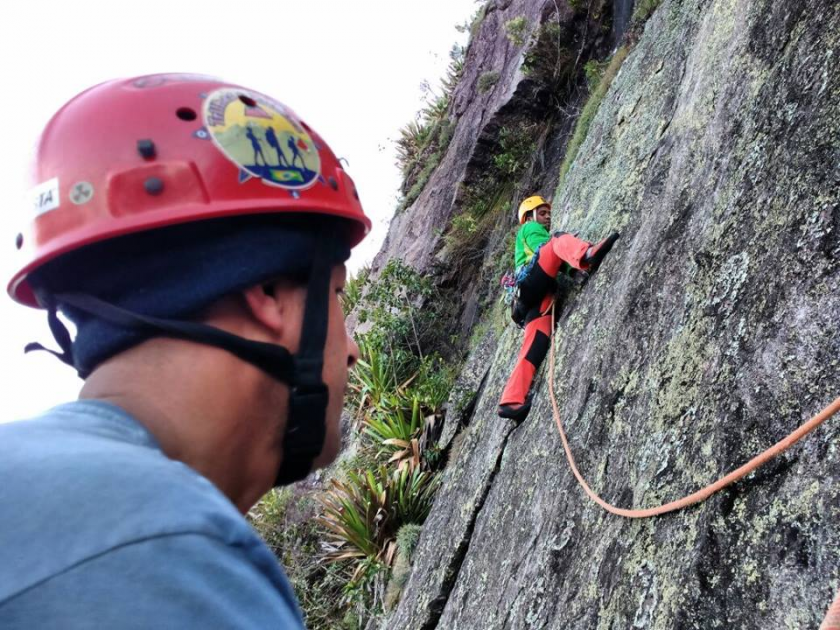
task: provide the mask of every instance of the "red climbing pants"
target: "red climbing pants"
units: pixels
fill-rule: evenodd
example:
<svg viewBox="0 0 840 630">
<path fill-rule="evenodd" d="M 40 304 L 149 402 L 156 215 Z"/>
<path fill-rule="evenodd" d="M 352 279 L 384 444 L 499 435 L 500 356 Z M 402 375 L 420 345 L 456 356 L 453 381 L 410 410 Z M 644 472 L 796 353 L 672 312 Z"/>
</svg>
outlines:
<svg viewBox="0 0 840 630">
<path fill-rule="evenodd" d="M 523 404 L 530 389 L 535 375 L 548 351 L 552 324 L 550 310 L 554 297 L 555 279 L 563 263 L 567 263 L 573 268 L 585 271 L 588 266 L 580 262 L 591 244 L 570 234 L 562 234 L 553 237 L 539 249 L 537 261 L 530 273 L 519 285 L 520 297 L 528 311 L 525 320 L 525 337 L 516 365 L 502 394 L 500 405 Z"/>
</svg>

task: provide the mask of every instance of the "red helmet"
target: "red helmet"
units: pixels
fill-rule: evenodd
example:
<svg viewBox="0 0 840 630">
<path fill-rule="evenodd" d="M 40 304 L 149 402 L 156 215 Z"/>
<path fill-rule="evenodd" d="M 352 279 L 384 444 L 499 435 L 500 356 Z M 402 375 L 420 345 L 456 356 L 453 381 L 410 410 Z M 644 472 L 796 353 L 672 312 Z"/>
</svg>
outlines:
<svg viewBox="0 0 840 630">
<path fill-rule="evenodd" d="M 54 115 L 40 138 L 32 171 L 31 218 L 26 233 L 17 235 L 19 263 L 7 290 L 14 299 L 29 306 L 39 306 L 27 279 L 31 272 L 55 257 L 92 243 L 168 225 L 225 216 L 264 213 L 313 213 L 350 219 L 349 244 L 354 247 L 369 231 L 372 224 L 362 209 L 355 186 L 331 150 L 316 133 L 289 108 L 260 93 L 205 76 L 163 74 L 104 83 L 79 94 Z"/>
</svg>

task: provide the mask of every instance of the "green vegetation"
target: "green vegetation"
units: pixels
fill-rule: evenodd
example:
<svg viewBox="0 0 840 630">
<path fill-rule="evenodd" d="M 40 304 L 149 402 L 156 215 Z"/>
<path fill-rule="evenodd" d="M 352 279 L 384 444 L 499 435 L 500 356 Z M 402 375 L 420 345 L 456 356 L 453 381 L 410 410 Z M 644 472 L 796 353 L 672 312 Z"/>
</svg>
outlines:
<svg viewBox="0 0 840 630">
<path fill-rule="evenodd" d="M 333 561 L 352 559 L 364 559 L 384 564 L 379 570 L 391 564 L 397 546 L 396 535 L 400 527 L 406 524 L 422 524 L 429 512 L 437 483 L 437 478 L 434 474 L 418 469 L 411 470 L 407 468 L 392 470 L 383 465 L 375 471 L 350 472 L 346 483 L 333 479 L 329 490 L 318 498 L 325 509 L 317 521 L 328 532 L 326 544 L 330 550 L 325 554 L 325 559 Z M 358 562 L 353 575 L 357 576 L 370 565 Z"/>
<path fill-rule="evenodd" d="M 427 162 L 416 176 L 411 186 L 405 194 L 398 205 L 396 212 L 398 214 L 410 206 L 418 197 L 427 184 L 431 175 L 440 163 L 441 153 L 438 151 L 431 154 Z"/>
<path fill-rule="evenodd" d="M 363 289 L 368 279 L 370 271 L 369 267 L 364 267 L 354 276 L 349 276 L 345 284 L 344 290 L 341 299 L 342 309 L 346 317 L 353 310 L 360 300 L 362 296 Z"/>
<path fill-rule="evenodd" d="M 517 46 L 524 46 L 528 34 L 529 24 L 524 16 L 519 16 L 506 22 L 504 26 L 508 40 Z"/>
<path fill-rule="evenodd" d="M 460 194 L 462 211 L 453 218 L 444 236 L 445 243 L 453 252 L 451 260 L 455 268 L 460 269 L 483 258 L 486 238 L 497 223 L 499 215 L 511 211 L 516 184 L 533 162 L 537 147 L 537 138 L 541 129 L 534 123 L 526 120 L 511 122 L 500 129 L 497 147 L 491 158 L 491 163 L 478 180 L 465 185 Z"/>
<path fill-rule="evenodd" d="M 565 156 L 560 169 L 560 178 L 558 189 L 562 186 L 564 180 L 582 144 L 588 134 L 590 126 L 599 108 L 601 103 L 620 68 L 629 53 L 627 47 L 621 47 L 611 59 L 602 76 L 597 86 L 586 103 L 578 119 L 572 136 L 567 147 Z"/>
<path fill-rule="evenodd" d="M 398 532 L 396 540 L 398 552 L 405 554 L 410 559 L 418 543 L 422 529 L 419 525 L 413 524 L 408 524 L 401 527 Z"/>
<path fill-rule="evenodd" d="M 596 89 L 600 83 L 605 71 L 609 64 L 609 60 L 600 61 L 596 59 L 590 59 L 584 66 L 584 72 L 588 88 L 590 93 Z"/>
<path fill-rule="evenodd" d="M 427 306 L 436 303 L 436 293 L 429 280 L 396 258 L 386 265 L 375 284 L 369 285 L 357 305 L 360 322 L 371 324 L 369 331 L 359 336 L 361 358 L 351 375 L 352 409 L 359 432 L 361 460 L 372 457 L 375 467 L 348 470 L 342 478 L 333 479 L 328 490 L 317 497 L 321 510 L 317 522 L 323 531 L 324 562 L 341 564 L 350 577 L 345 586 L 345 604 L 352 605 L 358 620 L 381 614 L 383 603 L 379 594 L 390 574 L 395 557 L 398 530 L 409 523 L 420 527 L 428 512 L 437 486 L 441 452 L 434 442 L 434 432 L 454 378 L 454 369 L 446 365 L 435 349 L 438 340 L 435 309 Z"/>
<path fill-rule="evenodd" d="M 291 489 L 287 488 L 274 489 L 264 496 L 260 502 L 249 515 L 251 522 L 260 534 L 266 543 L 278 557 L 282 556 L 284 546 L 285 524 L 285 516 L 287 507 L 292 497 Z"/>
<path fill-rule="evenodd" d="M 477 182 L 467 187 L 463 194 L 462 213 L 454 217 L 444 235 L 444 241 L 452 253 L 450 259 L 454 269 L 463 270 L 470 264 L 480 261 L 484 258 L 486 240 L 501 214 L 509 212 L 515 188 L 514 182 L 496 179 L 491 172 Z"/>
<path fill-rule="evenodd" d="M 500 74 L 496 71 L 490 71 L 483 73 L 479 76 L 477 84 L 478 91 L 481 93 L 485 93 L 491 89 L 498 81 Z"/>
<path fill-rule="evenodd" d="M 419 369 L 426 347 L 434 347 L 438 340 L 435 334 L 435 314 L 432 308 L 418 309 L 417 305 L 425 303 L 435 304 L 436 293 L 430 280 L 422 276 L 399 259 L 392 259 L 384 268 L 376 283 L 370 286 L 358 311 L 359 323 L 371 322 L 371 330 L 359 339 L 375 352 L 386 353 L 401 376 L 397 376 L 397 382 L 402 382 Z"/>
<path fill-rule="evenodd" d="M 401 213 L 415 202 L 426 186 L 432 174 L 442 161 L 454 132 L 455 121 L 449 117 L 449 107 L 453 93 L 462 75 L 467 48 L 456 44 L 450 51 L 450 64 L 441 85 L 439 94 L 425 84 L 425 104 L 414 120 L 401 129 L 397 144 L 397 163 L 403 174 L 400 198 L 395 213 Z M 470 20 L 455 28 L 462 33 L 469 31 L 471 40 L 477 35 L 490 3 L 485 1 L 476 11 Z M 498 73 L 488 72 L 480 78 L 478 90 L 485 91 L 491 89 L 499 77 Z"/>
<path fill-rule="evenodd" d="M 477 222 L 476 233 L 480 233 L 485 225 L 484 219 L 489 218 L 495 219 L 499 213 L 510 209 L 511 198 L 514 190 L 514 181 L 509 181 L 500 177 L 493 168 L 489 168 L 478 181 L 469 184 L 464 188 L 462 196 L 463 202 L 463 213 Z M 467 218 L 462 219 L 467 225 Z"/>
<path fill-rule="evenodd" d="M 519 178 L 532 161 L 536 146 L 535 137 L 538 127 L 532 123 L 525 123 L 514 126 L 502 126 L 499 135 L 499 152 L 493 156 L 494 165 L 505 181 L 513 181 Z"/>
<path fill-rule="evenodd" d="M 348 603 L 344 602 L 344 588 L 352 576 L 345 567 L 335 564 L 326 564 L 320 559 L 321 547 L 321 534 L 310 519 L 315 513 L 315 502 L 308 496 L 295 495 L 296 488 L 285 488 L 274 490 L 263 497 L 262 501 L 252 509 L 247 517 L 284 565 L 286 573 L 294 589 L 305 615 L 307 627 L 315 629 L 338 628 L 349 630 L 355 627 L 352 619 L 347 618 Z"/>
<path fill-rule="evenodd" d="M 425 104 L 415 119 L 399 130 L 400 136 L 396 142 L 397 154 L 397 164 L 403 173 L 402 198 L 397 209 L 397 214 L 412 204 L 419 196 L 435 168 L 438 166 L 452 137 L 453 125 L 447 115 L 452 94 L 462 74 L 465 52 L 464 48 L 456 44 L 450 51 L 450 63 L 445 76 L 441 83 L 439 95 L 428 84 L 424 84 Z"/>
<path fill-rule="evenodd" d="M 522 72 L 530 78 L 543 84 L 553 93 L 561 91 L 563 84 L 569 81 L 574 70 L 576 53 L 567 44 L 567 33 L 560 25 L 553 21 L 542 24 L 538 31 L 535 44 L 529 49 L 523 60 Z"/>
<path fill-rule="evenodd" d="M 451 232 L 461 238 L 470 237 L 478 231 L 479 227 L 479 222 L 472 214 L 462 214 L 454 217 L 451 223 Z"/>
<path fill-rule="evenodd" d="M 632 22 L 637 24 L 644 23 L 659 6 L 663 0 L 638 0 L 635 7 L 632 17 Z"/>
<path fill-rule="evenodd" d="M 485 2 L 476 10 L 471 19 L 455 27 L 457 31 L 462 33 L 469 32 L 471 37 L 474 38 L 477 34 L 486 15 L 487 8 L 489 3 Z"/>
<path fill-rule="evenodd" d="M 422 528 L 415 524 L 408 524 L 402 526 L 398 531 L 396 541 L 397 551 L 393 566 L 392 575 L 384 599 L 385 610 L 393 610 L 399 600 L 403 589 L 409 578 L 412 556 L 418 542 Z"/>
<path fill-rule="evenodd" d="M 364 420 L 364 432 L 378 447 L 378 455 L 388 457 L 388 463 L 397 463 L 401 468 L 405 465 L 413 469 L 419 467 L 421 463 L 419 440 L 424 427 L 424 421 L 420 398 L 416 395 L 411 402 L 411 409 L 407 408 L 401 405 L 404 401 L 400 399 L 395 400 L 397 408 L 388 410 L 378 409 L 372 411 Z"/>
<path fill-rule="evenodd" d="M 343 308 L 355 308 L 361 322 L 370 324 L 369 332 L 359 335 L 360 359 L 350 376 L 351 395 L 346 404 L 354 419 L 355 453 L 335 466 L 326 490 L 318 492 L 295 488 L 270 492 L 248 517 L 285 566 L 311 629 L 358 628 L 383 612 L 385 587 L 390 582 L 404 584 L 410 570 L 409 553 L 402 552 L 398 579 L 392 581 L 398 548 L 413 549 L 439 483 L 442 452 L 435 442 L 442 407 L 451 389 L 456 367 L 446 364 L 435 349 L 446 340 L 439 340 L 435 307 L 439 297 L 430 281 L 396 258 L 387 264 L 374 284 L 366 268 L 346 283 Z M 399 599 L 400 589 L 394 586 L 389 595 L 391 605 Z"/>
</svg>

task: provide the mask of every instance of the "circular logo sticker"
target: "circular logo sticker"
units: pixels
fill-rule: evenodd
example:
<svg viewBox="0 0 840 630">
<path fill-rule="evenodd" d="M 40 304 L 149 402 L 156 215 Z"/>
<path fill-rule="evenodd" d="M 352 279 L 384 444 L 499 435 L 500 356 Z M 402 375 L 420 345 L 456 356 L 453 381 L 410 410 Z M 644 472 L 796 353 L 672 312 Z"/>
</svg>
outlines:
<svg viewBox="0 0 840 630">
<path fill-rule="evenodd" d="M 205 126 L 214 142 L 228 158 L 241 169 L 240 182 L 243 175 L 261 178 L 265 183 L 289 189 L 302 189 L 311 186 L 318 178 L 321 166 L 319 153 L 312 138 L 294 118 L 285 115 L 286 110 L 281 104 L 262 95 L 241 89 L 223 88 L 208 95 L 204 102 L 203 113 Z"/>
<path fill-rule="evenodd" d="M 94 192 L 93 185 L 86 181 L 81 181 L 73 185 L 69 194 L 71 201 L 76 205 L 81 205 L 86 203 L 92 199 Z"/>
</svg>

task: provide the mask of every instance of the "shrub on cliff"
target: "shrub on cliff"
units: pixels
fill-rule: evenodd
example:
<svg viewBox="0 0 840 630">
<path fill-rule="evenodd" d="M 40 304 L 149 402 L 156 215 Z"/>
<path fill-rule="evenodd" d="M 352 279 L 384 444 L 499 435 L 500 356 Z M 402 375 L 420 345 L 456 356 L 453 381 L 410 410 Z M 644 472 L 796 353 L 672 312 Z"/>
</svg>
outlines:
<svg viewBox="0 0 840 630">
<path fill-rule="evenodd" d="M 508 40 L 516 46 L 520 46 L 524 45 L 528 33 L 529 25 L 527 19 L 523 16 L 519 16 L 507 21 L 504 26 Z"/>
<path fill-rule="evenodd" d="M 498 81 L 500 74 L 496 71 L 489 71 L 481 74 L 478 79 L 477 86 L 478 91 L 483 94 L 490 90 Z"/>
</svg>

